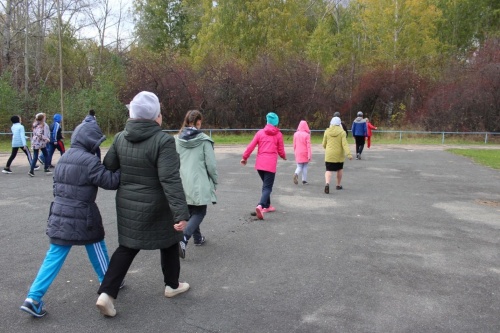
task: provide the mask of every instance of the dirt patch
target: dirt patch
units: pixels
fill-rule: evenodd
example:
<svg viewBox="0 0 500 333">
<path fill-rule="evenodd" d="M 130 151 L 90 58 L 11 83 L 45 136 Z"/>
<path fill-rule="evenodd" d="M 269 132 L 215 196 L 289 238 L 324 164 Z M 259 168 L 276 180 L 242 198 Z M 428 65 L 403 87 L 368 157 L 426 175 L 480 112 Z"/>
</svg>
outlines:
<svg viewBox="0 0 500 333">
<path fill-rule="evenodd" d="M 500 207 L 500 201 L 486 200 L 478 199 L 474 202 L 480 205 L 494 207 Z"/>
</svg>

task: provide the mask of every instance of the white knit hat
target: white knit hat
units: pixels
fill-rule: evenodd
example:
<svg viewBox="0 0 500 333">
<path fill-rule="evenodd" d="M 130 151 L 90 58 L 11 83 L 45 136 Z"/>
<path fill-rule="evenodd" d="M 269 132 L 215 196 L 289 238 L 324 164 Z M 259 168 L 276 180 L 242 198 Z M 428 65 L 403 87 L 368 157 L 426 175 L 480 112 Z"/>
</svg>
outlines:
<svg viewBox="0 0 500 333">
<path fill-rule="evenodd" d="M 333 117 L 331 120 L 330 125 L 336 126 L 340 126 L 341 124 L 341 119 L 338 117 Z"/>
<path fill-rule="evenodd" d="M 136 95 L 127 107 L 129 110 L 129 114 L 130 118 L 137 119 L 146 119 L 155 120 L 159 116 L 160 112 L 160 105 L 158 97 L 154 93 L 143 91 Z"/>
</svg>

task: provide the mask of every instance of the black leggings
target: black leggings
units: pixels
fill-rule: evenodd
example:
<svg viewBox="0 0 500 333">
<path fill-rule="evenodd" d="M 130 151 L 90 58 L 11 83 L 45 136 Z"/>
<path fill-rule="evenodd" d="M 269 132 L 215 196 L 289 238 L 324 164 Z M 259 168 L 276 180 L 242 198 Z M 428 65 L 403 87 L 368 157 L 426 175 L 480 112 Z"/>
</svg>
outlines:
<svg viewBox="0 0 500 333">
<path fill-rule="evenodd" d="M 365 143 L 365 137 L 363 136 L 354 136 L 356 144 L 356 154 L 361 154 L 363 150 Z"/>
<path fill-rule="evenodd" d="M 126 276 L 127 272 L 135 257 L 139 253 L 140 249 L 133 249 L 120 245 L 113 254 L 110 261 L 108 269 L 105 274 L 104 278 L 98 291 L 98 294 L 105 293 L 116 299 L 118 295 L 120 285 Z M 164 283 L 173 289 L 177 289 L 179 285 L 180 266 L 179 255 L 179 244 L 177 243 L 168 248 L 160 249 L 161 257 L 161 266 L 164 278 Z"/>
<path fill-rule="evenodd" d="M 6 166 L 6 168 L 10 168 L 11 164 L 16 157 L 17 155 L 18 149 L 22 149 L 25 154 L 26 154 L 29 164 L 31 165 L 32 159 L 31 153 L 28 147 L 22 146 L 24 147 L 13 147 L 12 150 L 11 155 L 8 160 Z"/>
</svg>

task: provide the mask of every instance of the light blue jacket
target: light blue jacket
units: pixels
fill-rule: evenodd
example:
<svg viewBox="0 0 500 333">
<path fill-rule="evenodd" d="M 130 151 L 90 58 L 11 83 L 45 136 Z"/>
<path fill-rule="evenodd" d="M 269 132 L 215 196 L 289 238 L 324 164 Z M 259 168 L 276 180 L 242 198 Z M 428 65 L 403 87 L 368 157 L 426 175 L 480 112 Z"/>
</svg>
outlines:
<svg viewBox="0 0 500 333">
<path fill-rule="evenodd" d="M 23 125 L 19 123 L 14 123 L 11 128 L 12 134 L 12 147 L 22 147 L 27 146 L 25 133 L 25 129 Z"/>
</svg>

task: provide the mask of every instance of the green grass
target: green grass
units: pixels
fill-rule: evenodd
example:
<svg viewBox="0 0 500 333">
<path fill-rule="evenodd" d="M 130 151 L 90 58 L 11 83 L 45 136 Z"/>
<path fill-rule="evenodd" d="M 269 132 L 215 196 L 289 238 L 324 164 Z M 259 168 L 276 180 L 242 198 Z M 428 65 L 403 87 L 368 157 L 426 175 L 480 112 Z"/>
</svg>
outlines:
<svg viewBox="0 0 500 333">
<path fill-rule="evenodd" d="M 500 151 L 495 149 L 448 149 L 448 151 L 452 153 L 470 158 L 477 163 L 494 168 L 495 169 L 500 169 Z"/>
</svg>

